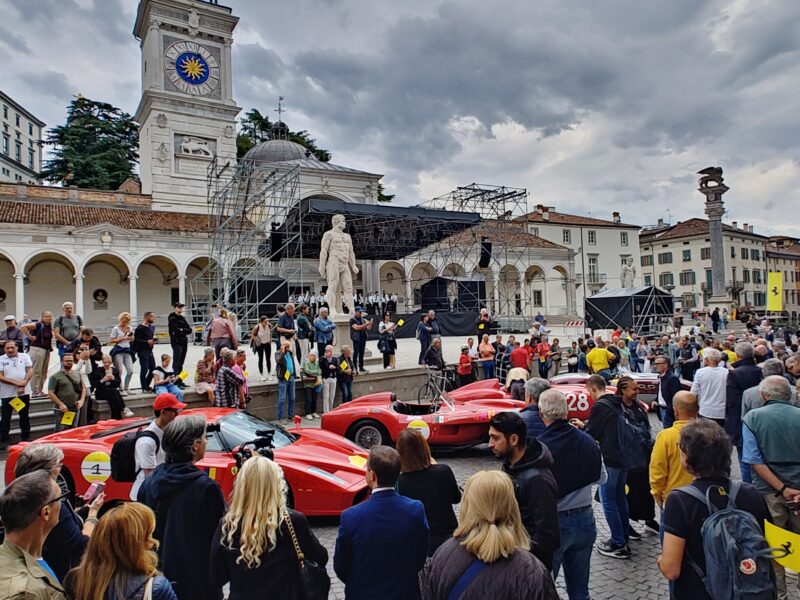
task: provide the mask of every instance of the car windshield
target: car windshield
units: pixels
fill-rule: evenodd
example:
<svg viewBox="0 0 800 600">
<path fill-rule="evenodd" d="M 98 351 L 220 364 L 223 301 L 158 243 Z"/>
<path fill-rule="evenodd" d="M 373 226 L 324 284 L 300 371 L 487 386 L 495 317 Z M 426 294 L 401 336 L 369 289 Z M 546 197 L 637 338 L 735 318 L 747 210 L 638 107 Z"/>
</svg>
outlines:
<svg viewBox="0 0 800 600">
<path fill-rule="evenodd" d="M 228 447 L 232 449 L 242 444 L 253 440 L 259 437 L 257 431 L 274 430 L 273 447 L 277 449 L 287 446 L 295 441 L 296 437 L 280 426 L 270 423 L 243 411 L 237 411 L 224 416 L 218 421 L 222 435 Z"/>
</svg>

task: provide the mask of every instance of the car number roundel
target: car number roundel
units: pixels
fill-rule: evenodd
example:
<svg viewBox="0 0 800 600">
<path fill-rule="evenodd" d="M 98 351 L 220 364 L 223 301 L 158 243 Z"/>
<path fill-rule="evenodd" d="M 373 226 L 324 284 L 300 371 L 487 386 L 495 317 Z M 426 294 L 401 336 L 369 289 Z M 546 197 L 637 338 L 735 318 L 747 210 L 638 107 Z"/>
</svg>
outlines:
<svg viewBox="0 0 800 600">
<path fill-rule="evenodd" d="M 423 437 L 427 440 L 430 435 L 430 428 L 428 424 L 424 421 L 419 419 L 415 419 L 408 423 L 407 428 L 419 430 Z"/>
</svg>

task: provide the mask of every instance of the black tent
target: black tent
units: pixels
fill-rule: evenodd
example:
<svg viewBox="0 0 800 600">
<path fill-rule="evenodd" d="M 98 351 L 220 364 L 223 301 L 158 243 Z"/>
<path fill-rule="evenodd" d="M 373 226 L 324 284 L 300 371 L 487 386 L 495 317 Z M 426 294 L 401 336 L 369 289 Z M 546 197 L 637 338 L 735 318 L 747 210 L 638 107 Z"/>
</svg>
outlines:
<svg viewBox="0 0 800 600">
<path fill-rule="evenodd" d="M 671 323 L 674 310 L 674 297 L 670 294 L 651 285 L 642 287 L 609 289 L 585 299 L 585 318 L 588 326 L 594 329 L 631 328 L 638 333 L 645 335 L 662 331 Z"/>
</svg>

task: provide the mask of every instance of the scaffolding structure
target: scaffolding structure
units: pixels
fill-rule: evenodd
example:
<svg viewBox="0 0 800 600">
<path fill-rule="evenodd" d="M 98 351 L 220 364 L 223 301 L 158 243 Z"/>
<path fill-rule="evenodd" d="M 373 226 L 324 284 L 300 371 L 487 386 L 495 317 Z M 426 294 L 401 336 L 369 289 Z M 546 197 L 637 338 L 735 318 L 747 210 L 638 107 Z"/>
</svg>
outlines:
<svg viewBox="0 0 800 600">
<path fill-rule="evenodd" d="M 303 258 L 302 252 L 290 260 L 282 260 L 289 252 L 290 247 L 303 247 L 298 243 L 303 234 L 302 222 L 286 228 L 290 212 L 296 207 L 299 197 L 299 168 L 244 158 L 234 168 L 229 164 L 222 166 L 215 159 L 209 167 L 207 176 L 209 221 L 212 229 L 209 262 L 190 282 L 192 304 L 189 308 L 195 322 L 207 321 L 212 306 L 221 304 L 237 315 L 242 326 L 252 326 L 261 314 L 275 314 L 275 304 L 287 302 L 289 281 L 303 283 Z"/>
<path fill-rule="evenodd" d="M 528 194 L 526 189 L 472 183 L 423 203 L 421 207 L 477 213 L 482 217 L 481 223 L 456 235 L 444 239 L 408 256 L 406 261 L 433 265 L 439 272 L 431 274 L 422 270 L 408 272 L 415 297 L 415 304 L 422 304 L 426 283 L 437 275 L 448 279 L 446 297 L 439 298 L 440 310 L 472 305 L 489 308 L 495 317 L 517 317 L 525 313 L 530 301 L 523 282 L 530 265 L 535 264 L 543 248 L 557 247 L 528 233 L 525 218 Z M 484 297 L 471 297 L 482 290 Z M 468 285 L 469 280 L 477 285 Z"/>
</svg>

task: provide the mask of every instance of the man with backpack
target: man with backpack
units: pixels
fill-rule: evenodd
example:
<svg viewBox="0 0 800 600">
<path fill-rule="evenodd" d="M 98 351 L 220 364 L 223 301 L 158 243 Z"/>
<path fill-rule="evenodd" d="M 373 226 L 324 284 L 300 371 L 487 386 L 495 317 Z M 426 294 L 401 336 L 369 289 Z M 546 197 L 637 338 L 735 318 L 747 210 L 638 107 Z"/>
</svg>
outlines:
<svg viewBox="0 0 800 600">
<path fill-rule="evenodd" d="M 761 399 L 764 405 L 749 412 L 743 417 L 743 461 L 752 466 L 753 486 L 762 494 L 775 525 L 800 535 L 800 513 L 791 510 L 787 503 L 800 501 L 800 449 L 797 444 L 800 439 L 800 408 L 791 404 L 791 388 L 787 380 L 781 375 L 772 375 L 765 378 L 759 385 Z M 783 566 L 775 563 L 776 583 L 779 600 L 788 598 L 786 579 Z M 800 580 L 797 580 L 797 593 L 800 594 Z"/>
<path fill-rule="evenodd" d="M 57 347 L 59 354 L 59 358 L 62 359 L 70 343 L 79 337 L 84 324 L 82 318 L 78 315 L 74 315 L 74 303 L 65 301 L 62 305 L 63 314 L 56 319 L 53 324 L 53 334 L 57 341 Z"/>
<path fill-rule="evenodd" d="M 753 486 L 730 478 L 732 444 L 724 429 L 708 419 L 697 419 L 682 427 L 679 444 L 686 468 L 696 478 L 690 485 L 674 489 L 667 497 L 663 517 L 664 538 L 658 567 L 671 584 L 671 597 L 698 600 L 767 600 L 775 597 L 772 562 L 763 533 L 763 522 L 771 519 L 764 499 Z"/>
<path fill-rule="evenodd" d="M 139 488 L 149 474 L 159 465 L 165 462 L 165 454 L 161 444 L 163 433 L 168 424 L 174 420 L 180 410 L 186 408 L 186 404 L 178 401 L 177 397 L 170 393 L 162 393 L 157 396 L 153 405 L 153 409 L 155 417 L 147 427 L 135 433 L 133 437 L 133 444 L 129 439 L 128 444 L 133 446 L 133 453 L 129 449 L 120 453 L 120 461 L 115 461 L 115 451 L 119 440 L 112 451 L 112 468 L 121 467 L 128 472 L 128 477 L 123 480 L 130 479 L 130 465 L 133 464 L 133 472 L 135 479 L 130 494 L 131 500 L 137 500 Z"/>
</svg>

